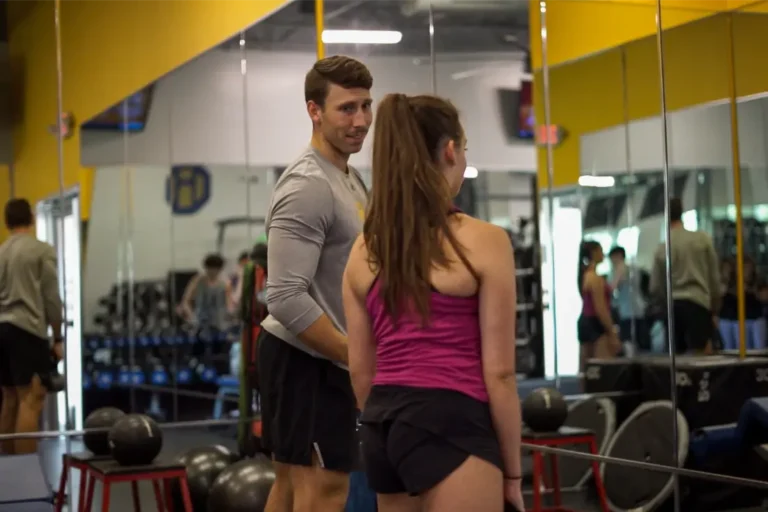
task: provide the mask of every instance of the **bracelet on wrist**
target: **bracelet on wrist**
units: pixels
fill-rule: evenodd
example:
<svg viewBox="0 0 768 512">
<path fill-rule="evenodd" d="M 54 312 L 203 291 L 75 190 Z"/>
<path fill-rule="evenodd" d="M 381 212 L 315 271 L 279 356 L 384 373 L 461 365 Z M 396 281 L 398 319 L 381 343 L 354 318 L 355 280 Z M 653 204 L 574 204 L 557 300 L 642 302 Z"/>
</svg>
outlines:
<svg viewBox="0 0 768 512">
<path fill-rule="evenodd" d="M 506 480 L 514 481 L 518 480 L 522 480 L 522 476 L 513 476 L 505 475 L 504 478 Z"/>
</svg>

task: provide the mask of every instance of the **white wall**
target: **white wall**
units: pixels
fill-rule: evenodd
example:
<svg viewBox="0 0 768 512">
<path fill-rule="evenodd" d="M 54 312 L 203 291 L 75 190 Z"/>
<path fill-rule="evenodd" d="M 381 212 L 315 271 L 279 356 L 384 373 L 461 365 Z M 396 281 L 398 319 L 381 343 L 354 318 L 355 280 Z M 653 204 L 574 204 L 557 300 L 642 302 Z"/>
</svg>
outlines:
<svg viewBox="0 0 768 512">
<path fill-rule="evenodd" d="M 98 308 L 98 299 L 108 293 L 114 283 L 127 278 L 127 271 L 132 271 L 134 280 L 164 279 L 170 270 L 193 270 L 199 268 L 202 259 L 207 253 L 215 251 L 217 235 L 216 220 L 237 216 L 264 217 L 274 182 L 274 169 L 219 165 L 207 167 L 211 181 L 211 195 L 209 200 L 196 214 L 172 216 L 165 194 L 165 181 L 170 169 L 162 166 L 102 167 L 95 169 L 95 182 L 85 252 L 87 264 L 83 270 L 83 299 L 84 329 L 93 329 L 92 317 Z M 519 217 L 531 217 L 533 205 L 530 175 L 495 172 L 481 173 L 478 185 L 483 182 L 497 198 L 486 205 L 478 204 L 478 214 L 503 225 L 515 228 Z M 223 255 L 232 264 L 239 253 L 251 247 L 263 230 L 260 226 L 252 226 L 250 233 L 244 225 L 226 230 Z M 370 185 L 370 176 L 364 170 L 363 178 Z M 511 199 L 502 199 L 502 195 L 510 195 Z"/>
<path fill-rule="evenodd" d="M 97 167 L 121 164 L 126 161 L 134 165 L 157 165 L 199 163 L 211 165 L 244 165 L 246 161 L 245 122 L 248 124 L 248 164 L 255 167 L 286 165 L 307 144 L 311 128 L 303 101 L 303 78 L 315 59 L 311 54 L 252 51 L 247 52 L 247 86 L 245 95 L 239 52 L 216 50 L 207 53 L 163 78 L 156 85 L 149 119 L 145 132 L 127 136 L 127 143 L 120 134 L 84 132 L 82 136 L 82 161 L 84 165 Z M 519 88 L 524 65 L 518 55 L 495 54 L 492 59 L 481 55 L 456 57 L 442 56 L 436 68 L 438 93 L 454 101 L 460 110 L 469 141 L 469 164 L 483 170 L 514 170 L 533 171 L 536 167 L 535 149 L 530 142 L 508 142 L 503 131 L 496 87 Z M 432 74 L 428 59 L 404 57 L 367 57 L 363 58 L 374 76 L 373 96 L 377 99 L 390 92 L 430 93 Z M 366 167 L 370 152 L 370 135 L 364 150 L 351 160 L 354 165 Z"/>
<path fill-rule="evenodd" d="M 85 267 L 83 273 L 83 296 L 85 329 L 92 328 L 91 320 L 99 299 L 118 281 L 119 272 L 127 272 L 130 267 L 136 280 L 165 278 L 171 269 L 192 270 L 199 268 L 205 255 L 216 250 L 216 221 L 224 217 L 241 216 L 265 216 L 274 174 L 268 169 L 246 169 L 236 167 L 214 166 L 208 168 L 211 179 L 211 195 L 208 203 L 193 215 L 170 215 L 170 208 L 165 198 L 165 180 L 168 174 L 168 168 L 156 166 L 140 166 L 131 169 L 104 167 L 95 170 L 95 181 L 87 239 Z M 227 229 L 223 256 L 232 262 L 240 252 L 250 248 L 258 235 L 263 233 L 263 227 L 253 226 L 249 237 L 245 227 Z M 247 185 L 245 180 L 248 176 L 258 178 L 258 182 Z M 129 252 L 133 261 L 131 265 L 125 261 Z M 245 197 L 250 187 L 250 201 Z M 128 195 L 134 198 L 129 206 Z"/>
</svg>

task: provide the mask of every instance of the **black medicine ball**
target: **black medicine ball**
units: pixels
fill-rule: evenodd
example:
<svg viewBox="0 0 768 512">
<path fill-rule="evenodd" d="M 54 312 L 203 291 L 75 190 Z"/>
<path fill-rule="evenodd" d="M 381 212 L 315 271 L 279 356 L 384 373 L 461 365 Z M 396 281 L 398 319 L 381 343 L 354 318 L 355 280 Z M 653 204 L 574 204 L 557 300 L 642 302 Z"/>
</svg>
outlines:
<svg viewBox="0 0 768 512">
<path fill-rule="evenodd" d="M 552 432 L 556 431 L 563 425 L 567 418 L 568 414 L 568 407 L 564 398 L 560 392 L 552 388 L 538 388 L 531 393 L 523 402 L 522 407 L 522 415 L 523 421 L 529 429 L 535 432 Z"/>
</svg>

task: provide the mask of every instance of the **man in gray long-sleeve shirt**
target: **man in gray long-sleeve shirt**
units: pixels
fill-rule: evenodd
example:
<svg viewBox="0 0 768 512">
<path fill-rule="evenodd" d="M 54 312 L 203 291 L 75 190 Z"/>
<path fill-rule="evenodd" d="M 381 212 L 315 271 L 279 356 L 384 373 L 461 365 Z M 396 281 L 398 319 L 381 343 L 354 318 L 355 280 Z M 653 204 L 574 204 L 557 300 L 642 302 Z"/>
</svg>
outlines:
<svg viewBox="0 0 768 512">
<path fill-rule="evenodd" d="M 52 369 L 51 346 L 48 337 L 49 326 L 53 332 L 53 353 L 60 359 L 63 354 L 62 322 L 63 310 L 59 290 L 56 255 L 54 248 L 34 237 L 34 219 L 29 202 L 23 199 L 12 199 L 5 205 L 5 221 L 11 235 L 0 247 L 0 385 L 2 389 L 2 409 L 0 413 L 0 433 L 5 434 L 37 431 L 46 393 L 45 385 Z M 3 441 L 2 448 L 5 454 L 35 453 L 36 439 Z"/>
<path fill-rule="evenodd" d="M 371 98 L 372 77 L 365 65 L 353 59 L 337 56 L 318 61 L 308 73 L 305 82 L 305 98 L 313 129 L 311 144 L 283 173 L 274 188 L 267 218 L 268 254 L 267 303 L 270 314 L 262 324 L 263 329 L 258 341 L 258 362 L 262 415 L 262 444 L 273 456 L 277 477 L 266 508 L 268 512 L 314 511 L 339 512 L 344 509 L 348 491 L 348 476 L 355 465 L 359 451 L 356 436 L 356 404 L 347 368 L 347 343 L 341 291 L 342 277 L 351 247 L 362 229 L 367 194 L 360 176 L 347 162 L 350 155 L 360 151 L 372 121 Z"/>
<path fill-rule="evenodd" d="M 671 261 L 672 293 L 674 315 L 673 332 L 669 338 L 674 341 L 676 353 L 683 353 L 691 351 L 706 354 L 711 353 L 715 318 L 720 306 L 720 282 L 718 258 L 711 239 L 706 233 L 686 230 L 682 222 L 683 206 L 679 198 L 672 198 L 670 202 Z M 650 294 L 657 304 L 664 303 L 666 295 L 666 247 L 663 242 L 656 251 L 650 281 Z"/>
</svg>

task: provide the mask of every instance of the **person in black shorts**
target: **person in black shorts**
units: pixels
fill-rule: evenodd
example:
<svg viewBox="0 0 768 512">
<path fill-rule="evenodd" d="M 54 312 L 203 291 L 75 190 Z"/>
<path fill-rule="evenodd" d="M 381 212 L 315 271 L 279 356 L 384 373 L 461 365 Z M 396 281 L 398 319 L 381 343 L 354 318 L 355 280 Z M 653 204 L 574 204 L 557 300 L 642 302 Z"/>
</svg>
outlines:
<svg viewBox="0 0 768 512">
<path fill-rule="evenodd" d="M 607 359 L 615 357 L 621 349 L 621 343 L 618 337 L 611 309 L 612 290 L 605 278 L 597 273 L 596 268 L 604 259 L 603 249 L 597 241 L 587 240 L 581 243 L 579 254 L 579 260 L 577 278 L 582 301 L 582 311 L 577 324 L 577 333 L 580 346 L 580 372 L 583 372 L 587 360 L 594 358 Z"/>
<path fill-rule="evenodd" d="M 521 490 L 521 422 L 515 363 L 515 314 L 509 315 L 509 305 L 516 302 L 515 260 L 509 235 L 501 228 L 466 215 L 453 206 L 467 168 L 466 137 L 455 106 L 436 96 L 389 94 L 378 107 L 374 133 L 372 197 L 362 237 L 354 245 L 345 273 L 343 293 L 349 337 L 350 372 L 358 403 L 364 404 L 360 429 L 365 472 L 372 489 L 378 494 L 378 512 L 497 512 L 524 507 Z"/>
<path fill-rule="evenodd" d="M 5 205 L 5 222 L 11 235 L 0 247 L 0 386 L 2 390 L 2 408 L 0 412 L 0 434 L 35 432 L 39 430 L 40 418 L 46 395 L 48 380 L 56 361 L 63 357 L 62 317 L 63 311 L 58 282 L 56 253 L 53 247 L 34 237 L 34 219 L 30 205 L 25 199 L 12 199 Z M 1 442 L 4 454 L 34 453 L 38 447 L 35 438 Z M 49 327 L 53 335 L 52 347 L 48 337 Z"/>
<path fill-rule="evenodd" d="M 266 221 L 268 240 L 267 315 L 258 339 L 258 368 L 262 415 L 262 442 L 264 449 L 272 454 L 277 476 L 266 507 L 267 512 L 342 511 L 347 500 L 350 473 L 357 465 L 359 451 L 356 436 L 357 406 L 349 378 L 346 330 L 341 295 L 342 275 L 352 244 L 362 229 L 367 193 L 359 173 L 347 163 L 349 156 L 360 151 L 372 121 L 371 98 L 372 76 L 363 64 L 351 58 L 336 56 L 317 61 L 305 78 L 305 103 L 314 128 L 311 143 L 281 175 L 274 188 Z"/>
<path fill-rule="evenodd" d="M 719 272 L 719 261 L 710 236 L 703 232 L 686 230 L 682 223 L 683 207 L 681 199 L 673 198 L 669 204 L 670 217 L 671 277 L 672 284 L 671 293 L 673 301 L 674 331 L 669 336 L 676 353 L 681 354 L 690 352 L 700 354 L 711 354 L 713 350 L 712 342 L 716 319 L 715 312 L 720 311 L 721 295 L 721 282 Z M 666 246 L 662 242 L 655 253 L 650 282 L 650 292 L 653 299 L 657 304 L 664 304 L 666 300 Z"/>
</svg>

